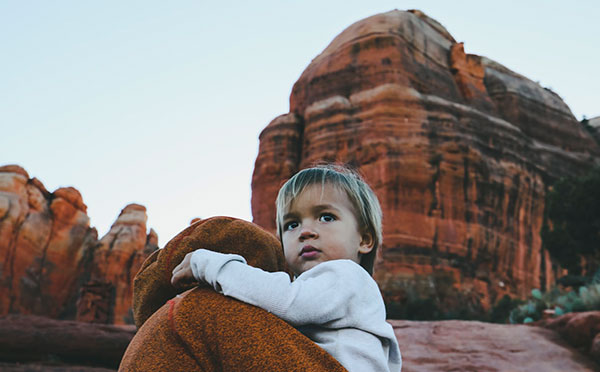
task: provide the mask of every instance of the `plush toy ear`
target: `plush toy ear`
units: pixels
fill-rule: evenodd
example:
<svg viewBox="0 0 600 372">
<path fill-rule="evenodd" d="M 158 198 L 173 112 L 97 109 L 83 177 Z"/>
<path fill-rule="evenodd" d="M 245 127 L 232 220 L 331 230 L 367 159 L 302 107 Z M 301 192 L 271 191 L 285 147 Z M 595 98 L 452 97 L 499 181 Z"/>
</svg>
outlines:
<svg viewBox="0 0 600 372">
<path fill-rule="evenodd" d="M 182 261 L 186 254 L 200 248 L 211 250 L 222 253 L 231 253 L 238 254 L 244 257 L 249 265 L 271 272 L 278 271 L 288 271 L 286 266 L 280 241 L 276 237 L 257 225 L 249 222 L 229 217 L 214 217 L 199 221 L 185 229 L 168 242 L 165 247 L 153 253 L 144 263 L 134 279 L 133 310 L 135 323 L 138 328 L 158 309 L 170 299 L 195 285 L 179 288 L 173 287 L 170 282 L 173 269 Z"/>
</svg>

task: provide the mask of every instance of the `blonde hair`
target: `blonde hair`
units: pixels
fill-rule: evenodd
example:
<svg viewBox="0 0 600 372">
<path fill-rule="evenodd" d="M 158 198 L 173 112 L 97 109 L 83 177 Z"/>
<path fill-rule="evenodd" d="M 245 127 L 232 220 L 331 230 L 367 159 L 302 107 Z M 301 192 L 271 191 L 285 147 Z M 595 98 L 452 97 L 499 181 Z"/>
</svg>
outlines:
<svg viewBox="0 0 600 372">
<path fill-rule="evenodd" d="M 373 249 L 360 257 L 360 265 L 372 276 L 377 247 L 381 246 L 382 238 L 382 211 L 377 197 L 369 186 L 358 173 L 345 166 L 337 164 L 327 164 L 305 169 L 299 172 L 289 179 L 280 189 L 276 201 L 277 212 L 276 217 L 277 231 L 280 238 L 283 233 L 283 217 L 292 202 L 309 186 L 316 184 L 323 186 L 327 184 L 338 188 L 345 192 L 354 207 L 354 213 L 358 223 L 361 236 L 369 234 L 373 240 Z"/>
</svg>

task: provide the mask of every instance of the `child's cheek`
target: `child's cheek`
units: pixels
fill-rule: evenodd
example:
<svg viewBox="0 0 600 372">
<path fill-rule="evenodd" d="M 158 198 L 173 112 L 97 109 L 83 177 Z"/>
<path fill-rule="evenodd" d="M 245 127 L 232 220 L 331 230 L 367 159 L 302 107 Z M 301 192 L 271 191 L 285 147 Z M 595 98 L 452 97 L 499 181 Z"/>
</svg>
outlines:
<svg viewBox="0 0 600 372">
<path fill-rule="evenodd" d="M 291 265 L 293 260 L 292 261 L 293 256 L 292 252 L 285 248 L 285 244 L 283 249 L 284 251 L 284 256 L 286 261 L 288 265 Z"/>
</svg>

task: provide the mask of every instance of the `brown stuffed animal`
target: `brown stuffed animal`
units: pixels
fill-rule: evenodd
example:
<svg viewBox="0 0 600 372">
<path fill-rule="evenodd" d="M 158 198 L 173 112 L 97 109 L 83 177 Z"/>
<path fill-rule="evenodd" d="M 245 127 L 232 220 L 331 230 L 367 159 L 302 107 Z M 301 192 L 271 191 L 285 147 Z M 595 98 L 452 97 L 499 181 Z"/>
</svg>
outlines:
<svg viewBox="0 0 600 372">
<path fill-rule="evenodd" d="M 118 371 L 341 371 L 346 371 L 335 359 L 287 323 L 262 309 L 225 296 L 205 286 L 195 287 L 179 294 L 183 289 L 174 288 L 170 282 L 172 270 L 181 262 L 186 254 L 200 248 L 226 253 L 234 253 L 243 256 L 249 264 L 267 271 L 287 271 L 280 242 L 277 238 L 252 223 L 228 217 L 214 217 L 193 224 L 173 238 L 164 249 L 154 252 L 144 263 L 134 280 L 134 317 L 138 331 L 127 349 Z"/>
</svg>

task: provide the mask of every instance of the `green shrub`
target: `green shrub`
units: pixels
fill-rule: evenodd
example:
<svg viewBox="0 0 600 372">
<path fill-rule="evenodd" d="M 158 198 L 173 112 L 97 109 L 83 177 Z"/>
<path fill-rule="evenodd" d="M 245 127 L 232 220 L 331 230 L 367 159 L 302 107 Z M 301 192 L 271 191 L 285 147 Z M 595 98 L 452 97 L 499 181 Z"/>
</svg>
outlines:
<svg viewBox="0 0 600 372">
<path fill-rule="evenodd" d="M 511 323 L 526 323 L 532 321 L 536 321 L 542 318 L 543 311 L 549 309 L 554 310 L 554 315 L 559 316 L 565 313 L 598 310 L 600 310 L 600 283 L 597 281 L 600 276 L 600 272 L 597 272 L 593 279 L 588 285 L 582 286 L 577 290 L 566 291 L 555 288 L 548 292 L 542 293 L 536 289 L 533 290 L 530 299 L 514 308 L 510 313 L 509 319 Z"/>
</svg>

